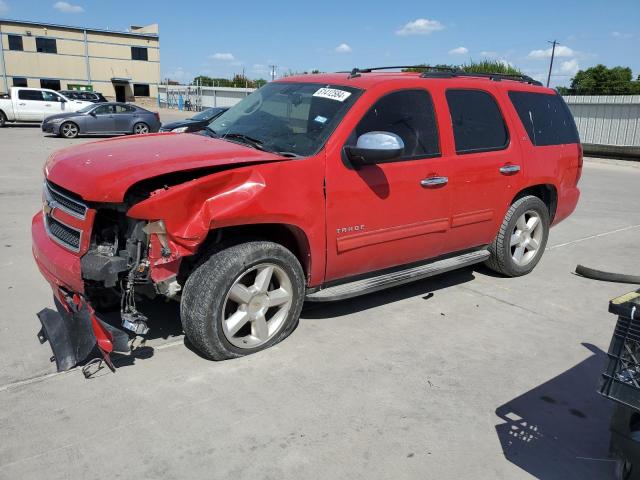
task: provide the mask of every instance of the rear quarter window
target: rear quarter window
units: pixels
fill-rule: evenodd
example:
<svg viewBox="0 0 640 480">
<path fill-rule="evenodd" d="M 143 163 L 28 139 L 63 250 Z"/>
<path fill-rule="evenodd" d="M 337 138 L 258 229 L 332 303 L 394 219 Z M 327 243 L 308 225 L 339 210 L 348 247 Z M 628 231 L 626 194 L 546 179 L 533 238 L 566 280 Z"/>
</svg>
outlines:
<svg viewBox="0 0 640 480">
<path fill-rule="evenodd" d="M 563 100 L 559 95 L 518 91 L 510 91 L 509 96 L 527 133 L 532 144 L 536 146 L 543 146 L 579 143 L 579 136 L 571 113 Z"/>
</svg>

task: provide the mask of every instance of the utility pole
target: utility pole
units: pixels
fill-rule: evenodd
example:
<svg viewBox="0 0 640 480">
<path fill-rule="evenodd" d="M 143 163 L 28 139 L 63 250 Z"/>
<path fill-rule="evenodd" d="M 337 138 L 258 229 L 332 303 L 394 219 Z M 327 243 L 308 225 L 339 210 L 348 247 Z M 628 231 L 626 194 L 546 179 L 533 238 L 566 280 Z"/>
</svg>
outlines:
<svg viewBox="0 0 640 480">
<path fill-rule="evenodd" d="M 275 65 L 270 65 L 271 73 L 271 81 L 275 80 L 276 70 L 277 66 Z"/>
<path fill-rule="evenodd" d="M 545 86 L 549 87 L 553 64 L 555 54 L 555 50 L 556 46 L 560 44 L 555 40 L 547 42 L 552 44 L 552 50 L 551 54 L 550 63 L 547 81 Z"/>
</svg>

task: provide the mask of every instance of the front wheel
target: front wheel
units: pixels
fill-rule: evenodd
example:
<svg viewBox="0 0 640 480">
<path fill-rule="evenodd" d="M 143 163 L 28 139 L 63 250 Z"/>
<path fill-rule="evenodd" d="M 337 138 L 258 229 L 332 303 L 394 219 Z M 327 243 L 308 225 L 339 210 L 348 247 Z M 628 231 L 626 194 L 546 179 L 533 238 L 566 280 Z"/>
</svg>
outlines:
<svg viewBox="0 0 640 480">
<path fill-rule="evenodd" d="M 7 119 L 5 114 L 3 113 L 5 112 L 0 111 L 0 128 L 5 127 Z"/>
<path fill-rule="evenodd" d="M 533 270 L 541 258 L 545 249 L 548 237 L 550 220 L 548 207 L 540 198 L 533 196 L 525 196 L 514 202 L 509 209 L 504 219 L 498 234 L 489 247 L 491 255 L 486 264 L 490 269 L 507 276 L 513 277 L 528 274 Z"/>
<path fill-rule="evenodd" d="M 204 356 L 216 360 L 235 358 L 256 352 L 277 344 L 289 335 L 296 327 L 304 300 L 305 284 L 304 273 L 296 257 L 288 250 L 279 244 L 263 241 L 253 241 L 230 247 L 215 253 L 193 271 L 186 282 L 181 299 L 181 317 L 183 328 L 188 339 Z"/>
<path fill-rule="evenodd" d="M 135 134 L 145 134 L 149 133 L 150 130 L 148 125 L 147 124 L 143 122 L 139 122 L 134 125 L 133 132 Z"/>
</svg>

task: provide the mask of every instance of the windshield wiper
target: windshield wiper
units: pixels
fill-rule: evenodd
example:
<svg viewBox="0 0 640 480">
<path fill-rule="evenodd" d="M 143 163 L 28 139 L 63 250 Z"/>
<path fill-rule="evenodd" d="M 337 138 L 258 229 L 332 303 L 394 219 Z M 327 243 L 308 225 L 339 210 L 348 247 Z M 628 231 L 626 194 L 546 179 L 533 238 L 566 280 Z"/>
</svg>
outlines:
<svg viewBox="0 0 640 480">
<path fill-rule="evenodd" d="M 245 144 L 246 144 L 256 149 L 263 151 L 269 151 L 263 146 L 263 142 L 257 139 L 251 137 L 244 134 L 238 133 L 228 133 L 220 137 L 223 139 L 238 140 Z"/>
<path fill-rule="evenodd" d="M 285 151 L 273 151 L 271 152 L 281 156 L 291 158 L 298 158 L 302 156 L 293 152 Z"/>
<path fill-rule="evenodd" d="M 219 134 L 212 129 L 208 126 L 201 131 L 205 134 L 213 138 L 219 138 Z"/>
</svg>

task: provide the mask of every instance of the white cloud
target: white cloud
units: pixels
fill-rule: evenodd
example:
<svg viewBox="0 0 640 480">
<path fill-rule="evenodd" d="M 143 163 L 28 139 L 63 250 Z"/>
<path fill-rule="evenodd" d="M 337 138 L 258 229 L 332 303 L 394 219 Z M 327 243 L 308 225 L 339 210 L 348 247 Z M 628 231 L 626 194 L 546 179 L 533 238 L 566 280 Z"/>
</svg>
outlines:
<svg viewBox="0 0 640 480">
<path fill-rule="evenodd" d="M 631 33 L 626 33 L 615 31 L 613 32 L 611 32 L 611 36 L 615 38 L 622 39 L 628 39 L 633 37 L 634 35 Z"/>
<path fill-rule="evenodd" d="M 235 58 L 233 54 L 229 53 L 216 53 L 212 55 L 209 57 L 215 60 L 227 61 L 231 61 L 235 60 Z"/>
<path fill-rule="evenodd" d="M 189 72 L 184 70 L 183 67 L 177 67 L 177 68 L 164 74 L 162 78 L 167 78 L 170 80 L 180 81 L 178 82 L 183 83 L 186 81 L 190 81 L 193 79 L 193 75 Z"/>
<path fill-rule="evenodd" d="M 334 50 L 335 52 L 340 53 L 351 53 L 352 51 L 352 49 L 348 44 L 344 43 L 339 44 Z"/>
<path fill-rule="evenodd" d="M 577 53 L 570 48 L 562 45 L 557 45 L 555 49 L 555 57 L 573 57 Z M 534 50 L 529 53 L 528 56 L 530 58 L 540 59 L 545 58 L 550 58 L 552 53 L 552 49 L 551 47 L 547 49 Z"/>
<path fill-rule="evenodd" d="M 454 55 L 465 55 L 469 53 L 469 50 L 465 47 L 461 46 L 450 50 L 449 51 L 448 53 Z"/>
<path fill-rule="evenodd" d="M 409 35 L 426 35 L 436 31 L 442 30 L 446 27 L 436 20 L 432 20 L 421 18 L 417 19 L 406 24 L 400 29 L 395 32 L 398 35 L 404 36 Z"/>
<path fill-rule="evenodd" d="M 498 53 L 495 51 L 482 51 L 481 50 L 480 55 L 484 57 L 493 58 L 498 57 Z"/>
<path fill-rule="evenodd" d="M 261 74 L 263 75 L 269 73 L 269 69 L 268 69 L 267 65 L 261 64 L 254 64 L 252 67 L 251 71 L 257 74 Z"/>
<path fill-rule="evenodd" d="M 73 5 L 65 1 L 58 1 L 52 6 L 56 9 L 62 12 L 67 13 L 80 13 L 84 12 L 84 7 L 77 5 Z"/>
<path fill-rule="evenodd" d="M 6 14 L 9 10 L 9 6 L 4 0 L 0 0 L 0 14 Z"/>
<path fill-rule="evenodd" d="M 560 72 L 565 75 L 573 76 L 577 73 L 579 69 L 579 65 L 577 59 L 572 59 L 565 61 L 561 62 L 560 67 Z"/>
</svg>

